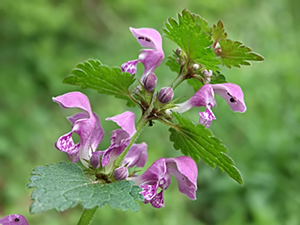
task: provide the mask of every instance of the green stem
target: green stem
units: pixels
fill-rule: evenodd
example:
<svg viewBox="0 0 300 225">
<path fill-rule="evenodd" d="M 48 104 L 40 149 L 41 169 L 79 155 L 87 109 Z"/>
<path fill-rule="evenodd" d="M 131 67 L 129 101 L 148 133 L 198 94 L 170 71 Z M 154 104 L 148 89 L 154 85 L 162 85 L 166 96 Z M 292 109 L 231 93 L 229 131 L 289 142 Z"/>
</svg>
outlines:
<svg viewBox="0 0 300 225">
<path fill-rule="evenodd" d="M 84 209 L 84 210 L 78 223 L 78 225 L 87 225 L 91 224 L 93 218 L 97 209 L 99 208 L 97 207 L 96 207 L 92 209 Z"/>
<path fill-rule="evenodd" d="M 180 83 L 186 79 L 186 75 L 188 74 L 187 63 L 184 66 L 183 65 L 179 74 L 176 78 L 169 86 L 172 87 L 173 90 L 175 90 Z"/>
<path fill-rule="evenodd" d="M 131 147 L 135 142 L 139 136 L 141 132 L 149 120 L 146 118 L 150 115 L 147 113 L 144 113 L 136 125 L 136 131 L 134 135 L 133 135 L 129 144 L 122 153 L 122 154 L 119 155 L 115 162 L 115 165 L 120 166 L 121 166 L 123 160 L 127 153 Z M 145 111 L 147 112 L 149 110 Z"/>
</svg>

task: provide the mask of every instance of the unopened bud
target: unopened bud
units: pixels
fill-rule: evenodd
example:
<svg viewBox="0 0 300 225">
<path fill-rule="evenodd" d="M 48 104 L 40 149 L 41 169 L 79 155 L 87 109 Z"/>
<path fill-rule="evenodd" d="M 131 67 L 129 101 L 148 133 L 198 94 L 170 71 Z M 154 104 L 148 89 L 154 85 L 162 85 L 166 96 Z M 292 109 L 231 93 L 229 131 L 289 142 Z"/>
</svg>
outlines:
<svg viewBox="0 0 300 225">
<path fill-rule="evenodd" d="M 175 52 L 176 54 L 177 55 L 181 55 L 182 51 L 181 48 L 177 48 Z"/>
<path fill-rule="evenodd" d="M 212 70 L 206 71 L 208 70 L 204 70 L 203 73 L 203 74 L 205 77 L 204 76 L 204 81 L 205 83 L 209 83 L 211 81 L 210 77 L 211 77 L 213 73 Z"/>
<path fill-rule="evenodd" d="M 99 168 L 100 166 L 100 157 L 97 155 L 92 155 L 90 158 L 90 165 L 94 168 Z"/>
<path fill-rule="evenodd" d="M 155 74 L 154 73 L 150 73 L 144 80 L 144 86 L 147 91 L 152 92 L 155 88 L 157 84 L 157 78 Z"/>
<path fill-rule="evenodd" d="M 213 74 L 212 70 L 206 71 L 208 70 L 204 70 L 203 73 L 206 77 L 208 77 L 212 76 L 212 72 Z"/>
<path fill-rule="evenodd" d="M 167 103 L 171 101 L 174 95 L 173 90 L 171 87 L 163 87 L 159 92 L 158 96 L 158 100 L 162 103 Z"/>
<path fill-rule="evenodd" d="M 200 64 L 193 64 L 193 70 L 198 70 L 200 66 L 198 65 Z"/>
<path fill-rule="evenodd" d="M 114 170 L 116 171 L 113 172 L 113 176 L 115 180 L 124 180 L 128 177 L 129 173 L 127 167 L 120 167 Z"/>
</svg>

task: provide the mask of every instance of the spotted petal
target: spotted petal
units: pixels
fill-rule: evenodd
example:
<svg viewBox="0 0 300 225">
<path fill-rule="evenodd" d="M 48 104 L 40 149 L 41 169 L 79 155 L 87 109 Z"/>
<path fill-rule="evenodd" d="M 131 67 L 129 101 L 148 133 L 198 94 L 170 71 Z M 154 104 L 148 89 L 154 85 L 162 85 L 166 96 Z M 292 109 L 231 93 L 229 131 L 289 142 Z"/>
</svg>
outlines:
<svg viewBox="0 0 300 225">
<path fill-rule="evenodd" d="M 12 215 L 5 216 L 4 218 L 0 219 L 0 224 L 3 225 L 29 225 L 26 219 L 23 215 L 16 214 L 12 214 Z"/>
<path fill-rule="evenodd" d="M 222 84 L 216 84 L 212 85 L 214 92 L 220 96 L 225 99 L 228 104 L 233 111 L 244 112 L 246 111 L 246 106 L 244 101 L 244 97 L 243 93 L 241 89 L 238 85 L 230 83 L 224 83 Z"/>
</svg>

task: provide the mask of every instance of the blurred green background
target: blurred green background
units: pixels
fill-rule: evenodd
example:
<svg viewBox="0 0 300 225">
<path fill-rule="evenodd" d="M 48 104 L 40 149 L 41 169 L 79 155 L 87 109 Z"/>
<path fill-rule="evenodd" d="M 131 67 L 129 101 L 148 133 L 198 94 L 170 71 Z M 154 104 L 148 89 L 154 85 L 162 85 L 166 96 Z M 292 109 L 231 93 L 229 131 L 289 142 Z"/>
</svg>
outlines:
<svg viewBox="0 0 300 225">
<path fill-rule="evenodd" d="M 66 155 L 56 150 L 53 144 L 59 136 L 69 131 L 71 127 L 65 117 L 73 114 L 72 110 L 63 110 L 50 99 L 69 91 L 80 90 L 78 87 L 62 84 L 62 80 L 76 64 L 89 58 L 99 59 L 105 64 L 118 66 L 127 61 L 137 58 L 140 46 L 127 28 L 151 27 L 160 30 L 168 17 L 173 17 L 184 8 L 201 15 L 212 25 L 221 19 L 224 23 L 229 38 L 242 41 L 266 58 L 265 62 L 255 63 L 250 67 L 227 69 L 223 71 L 229 81 L 240 85 L 244 91 L 247 110 L 244 114 L 233 113 L 223 99 L 217 98 L 218 105 L 214 110 L 217 120 L 211 125 L 211 129 L 217 137 L 222 139 L 243 175 L 245 185 L 241 186 L 217 169 L 213 170 L 202 162 L 197 163 L 199 168 L 197 200 L 193 202 L 179 192 L 175 180 L 165 193 L 165 208 L 157 210 L 148 205 L 140 204 L 140 212 L 136 213 L 114 210 L 107 207 L 98 210 L 93 224 L 133 224 L 156 225 L 164 224 L 180 225 L 184 224 L 259 225 L 296 225 L 300 224 L 300 175 L 300 141 L 299 128 L 300 114 L 299 93 L 300 78 L 299 63 L 300 53 L 299 40 L 300 3 L 296 0 L 185 0 L 166 0 L 160 1 L 120 0 L 110 1 L 86 0 L 78 1 L 40 0 L 20 1 L 2 0 L 0 4 L 0 63 L 1 67 L 0 96 L 0 218 L 6 215 L 17 213 L 25 215 L 31 225 L 45 225 L 76 224 L 83 210 L 78 206 L 61 213 L 52 210 L 42 214 L 30 215 L 29 210 L 31 190 L 26 189 L 30 172 L 36 166 L 53 162 L 68 161 Z M 110 131 L 117 126 L 104 119 L 128 110 L 124 101 L 88 90 L 82 91 L 90 97 L 93 111 L 97 113 L 107 134 L 99 149 L 105 149 L 108 144 Z M 157 123 L 152 127 L 145 130 L 138 140 L 148 142 L 149 159 L 146 168 L 158 157 L 173 157 L 181 153 L 174 150 L 168 138 L 169 133 L 166 126 Z M 161 86 L 168 85 L 175 75 L 164 65 L 165 59 L 162 64 L 156 71 Z M 163 48 L 167 56 L 176 46 L 163 37 Z M 197 122 L 199 109 L 194 109 L 184 115 Z M 188 86 L 184 85 L 178 89 L 188 97 L 191 93 Z"/>
</svg>

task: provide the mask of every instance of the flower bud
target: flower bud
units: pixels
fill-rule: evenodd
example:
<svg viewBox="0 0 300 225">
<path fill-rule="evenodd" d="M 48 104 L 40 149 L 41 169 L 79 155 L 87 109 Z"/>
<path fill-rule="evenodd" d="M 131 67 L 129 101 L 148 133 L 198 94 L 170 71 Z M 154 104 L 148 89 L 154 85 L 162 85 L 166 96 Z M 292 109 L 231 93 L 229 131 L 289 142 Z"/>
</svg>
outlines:
<svg viewBox="0 0 300 225">
<path fill-rule="evenodd" d="M 158 100 L 162 103 L 167 103 L 171 101 L 174 95 L 173 90 L 171 87 L 163 87 L 159 92 L 158 96 Z"/>
<path fill-rule="evenodd" d="M 208 70 L 204 70 L 203 73 L 206 77 L 208 77 L 212 76 L 212 72 L 213 74 L 212 70 L 206 71 Z"/>
<path fill-rule="evenodd" d="M 211 81 L 210 77 L 211 77 L 213 73 L 212 70 L 206 71 L 208 70 L 204 70 L 203 73 L 203 74 L 205 77 L 204 76 L 204 81 L 205 83 L 209 83 Z"/>
<path fill-rule="evenodd" d="M 200 68 L 199 64 L 193 64 L 193 70 L 198 70 Z"/>
<path fill-rule="evenodd" d="M 90 158 L 90 165 L 94 168 L 99 168 L 100 166 L 100 157 L 97 155 L 92 155 Z"/>
<path fill-rule="evenodd" d="M 116 169 L 115 169 L 113 173 L 113 176 L 115 180 L 125 180 L 128 176 L 129 175 L 128 168 L 126 167 L 120 167 Z"/>
<path fill-rule="evenodd" d="M 147 91 L 151 92 L 153 91 L 157 84 L 157 78 L 155 74 L 154 73 L 150 73 L 144 80 L 144 86 Z"/>
<path fill-rule="evenodd" d="M 175 52 L 175 54 L 180 55 L 181 55 L 182 51 L 181 48 L 177 48 Z"/>
</svg>

